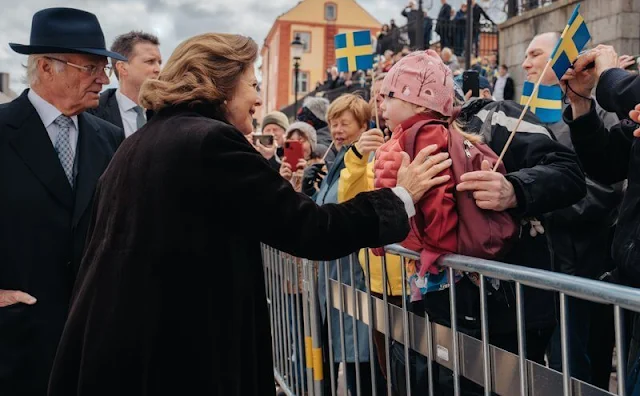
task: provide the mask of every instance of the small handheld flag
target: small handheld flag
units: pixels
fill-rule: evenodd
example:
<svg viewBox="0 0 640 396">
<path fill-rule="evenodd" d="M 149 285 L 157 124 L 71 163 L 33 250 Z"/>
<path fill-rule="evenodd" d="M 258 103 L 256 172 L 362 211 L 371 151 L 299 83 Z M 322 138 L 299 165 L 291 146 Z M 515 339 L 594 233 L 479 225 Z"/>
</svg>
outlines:
<svg viewBox="0 0 640 396">
<path fill-rule="evenodd" d="M 578 57 L 580 52 L 591 38 L 589 31 L 583 18 L 579 12 L 580 5 L 577 5 L 554 50 L 551 55 L 551 65 L 559 81 L 562 78 L 571 65 L 575 62 Z"/>
<path fill-rule="evenodd" d="M 559 80 L 562 78 L 568 69 L 578 57 L 580 52 L 584 47 L 591 37 L 584 20 L 580 14 L 578 5 L 574 10 L 571 17 L 550 57 L 526 101 L 524 108 L 499 157 L 492 171 L 496 171 L 512 141 L 524 116 L 532 103 L 534 99 L 538 98 L 537 92 L 540 87 L 541 80 L 551 66 Z M 543 99 L 547 96 L 541 96 Z"/>
<path fill-rule="evenodd" d="M 342 33 L 335 36 L 336 65 L 339 72 L 345 72 L 361 70 L 368 70 L 373 68 L 373 51 L 371 39 L 371 32 L 368 30 Z"/>
<path fill-rule="evenodd" d="M 530 103 L 529 108 L 543 123 L 554 123 L 560 121 L 562 118 L 562 90 L 559 85 L 547 86 L 541 84 L 530 102 L 529 100 L 534 90 L 535 84 L 531 82 L 526 81 L 524 85 L 520 103 L 522 105 L 526 105 L 526 103 Z"/>
</svg>

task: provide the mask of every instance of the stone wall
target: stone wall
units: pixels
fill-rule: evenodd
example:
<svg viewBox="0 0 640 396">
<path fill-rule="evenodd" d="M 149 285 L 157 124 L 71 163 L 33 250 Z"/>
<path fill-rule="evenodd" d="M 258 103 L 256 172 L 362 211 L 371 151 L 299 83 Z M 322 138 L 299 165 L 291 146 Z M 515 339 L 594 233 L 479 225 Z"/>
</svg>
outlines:
<svg viewBox="0 0 640 396">
<path fill-rule="evenodd" d="M 525 56 L 528 45 L 534 36 L 541 33 L 552 31 L 562 32 L 573 10 L 577 4 L 581 3 L 581 13 L 589 28 L 592 38 L 586 48 L 594 47 L 599 44 L 605 44 L 614 46 L 618 54 L 640 55 L 640 0 L 560 0 L 549 5 L 510 19 L 500 25 L 500 62 L 508 65 L 511 76 L 514 77 L 518 99 L 524 80 L 524 73 L 521 66 Z"/>
</svg>

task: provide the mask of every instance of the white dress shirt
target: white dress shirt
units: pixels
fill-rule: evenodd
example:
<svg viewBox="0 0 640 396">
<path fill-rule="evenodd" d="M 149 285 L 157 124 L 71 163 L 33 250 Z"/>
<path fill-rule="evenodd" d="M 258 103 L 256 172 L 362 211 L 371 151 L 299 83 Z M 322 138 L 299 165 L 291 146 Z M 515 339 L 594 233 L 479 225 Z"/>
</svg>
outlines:
<svg viewBox="0 0 640 396">
<path fill-rule="evenodd" d="M 126 138 L 130 136 L 137 131 L 137 113 L 135 109 L 138 105 L 128 97 L 121 93 L 119 89 L 116 90 L 116 98 L 123 123 L 125 135 Z M 146 120 L 146 114 L 145 117 Z"/>
<path fill-rule="evenodd" d="M 506 74 L 504 77 L 498 76 L 494 87 L 494 94 L 495 100 L 500 101 L 504 100 L 504 91 L 509 74 Z"/>
<path fill-rule="evenodd" d="M 55 147 L 59 132 L 59 127 L 54 122 L 62 113 L 61 111 L 38 95 L 33 89 L 30 89 L 27 96 L 32 105 L 33 105 L 46 129 L 52 143 Z M 75 156 L 76 150 L 78 138 L 78 133 L 79 129 L 77 116 L 72 116 L 73 126 L 70 130 L 70 142 L 72 151 Z"/>
<path fill-rule="evenodd" d="M 393 193 L 397 196 L 403 201 L 407 214 L 409 218 L 415 216 L 416 212 L 414 204 L 412 199 L 410 195 L 406 189 L 402 187 L 395 187 L 391 189 Z"/>
</svg>

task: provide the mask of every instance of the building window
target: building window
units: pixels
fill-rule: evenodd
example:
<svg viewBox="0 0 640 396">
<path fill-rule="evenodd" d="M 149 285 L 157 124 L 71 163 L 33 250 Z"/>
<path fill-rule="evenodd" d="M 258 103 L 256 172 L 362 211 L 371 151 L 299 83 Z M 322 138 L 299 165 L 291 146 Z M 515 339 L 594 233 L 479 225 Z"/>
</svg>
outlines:
<svg viewBox="0 0 640 396">
<path fill-rule="evenodd" d="M 306 53 L 310 53 L 311 51 L 311 32 L 307 32 L 295 31 L 293 34 L 294 38 L 297 34 L 304 45 L 304 52 Z"/>
<path fill-rule="evenodd" d="M 337 18 L 337 5 L 334 3 L 326 3 L 325 6 L 325 20 L 330 21 L 335 21 Z"/>
<path fill-rule="evenodd" d="M 305 94 L 309 92 L 309 72 L 307 71 L 299 71 L 298 82 L 298 94 Z M 292 94 L 295 94 L 295 71 L 293 71 L 292 74 Z"/>
</svg>

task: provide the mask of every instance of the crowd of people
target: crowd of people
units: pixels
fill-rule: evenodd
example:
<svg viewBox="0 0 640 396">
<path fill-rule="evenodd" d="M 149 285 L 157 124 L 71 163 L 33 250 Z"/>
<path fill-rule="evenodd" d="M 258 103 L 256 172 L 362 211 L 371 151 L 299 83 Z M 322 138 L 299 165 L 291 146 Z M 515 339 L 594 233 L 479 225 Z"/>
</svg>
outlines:
<svg viewBox="0 0 640 396">
<path fill-rule="evenodd" d="M 372 81 L 375 77 L 389 72 L 396 63 L 411 53 L 409 46 L 405 45 L 397 52 L 389 50 L 378 56 L 374 66 L 373 73 L 367 73 L 363 71 L 351 72 L 338 72 L 337 66 L 333 66 L 327 70 L 327 78 L 323 83 L 318 82 L 315 90 L 308 95 L 304 100 L 315 97 L 322 97 L 333 100 L 344 93 L 357 93 L 366 98 L 370 98 L 370 90 Z M 472 59 L 472 64 L 469 70 L 477 71 L 479 78 L 479 87 L 481 91 L 481 97 L 499 100 L 515 100 L 515 83 L 509 72 L 508 65 L 498 65 L 497 53 Z M 456 56 L 450 48 L 445 47 L 441 51 L 438 47 L 436 51 L 444 63 L 451 71 L 455 81 L 460 85 L 462 84 L 462 75 L 465 70 L 463 61 Z"/>
<path fill-rule="evenodd" d="M 426 394 L 430 386 L 445 394 L 451 387 L 451 373 L 436 365 L 433 385 L 428 383 L 425 357 L 414 353 L 404 362 L 404 346 L 395 341 L 387 352 L 382 334 L 374 334 L 374 350 L 369 349 L 367 326 L 336 310 L 327 315 L 325 275 L 379 295 L 382 291 L 382 247 L 395 242 L 420 253 L 420 260 L 410 261 L 403 279 L 399 259 L 388 258 L 390 302 L 400 305 L 404 297 L 413 313 L 450 326 L 448 276 L 438 261 L 445 254 L 478 250 L 479 257 L 640 288 L 638 239 L 639 199 L 640 76 L 625 69 L 633 60 L 602 44 L 584 53 L 561 79 L 544 67 L 559 38 L 556 32 L 541 33 L 529 43 L 522 66 L 528 81 L 561 86 L 566 96 L 561 120 L 545 124 L 529 111 L 507 149 L 498 172 L 492 170 L 523 107 L 508 99 L 514 88 L 507 69 L 490 56 L 472 65 L 482 77 L 479 97 L 462 92 L 454 51 L 405 51 L 389 65 L 380 60 L 369 101 L 350 93 L 334 99 L 307 97 L 293 121 L 281 112 L 271 112 L 263 118 L 260 133 L 254 132 L 253 115 L 262 104 L 253 65 L 258 55 L 258 44 L 243 35 L 208 33 L 187 39 L 178 46 L 163 67 L 157 37 L 136 31 L 119 36 L 108 51 L 97 16 L 74 8 L 48 8 L 33 15 L 30 44 L 9 44 L 16 53 L 27 55 L 28 90 L 0 110 L 0 395 L 77 396 L 182 394 L 261 395 L 273 393 L 272 345 L 260 243 L 294 256 L 320 261 L 318 288 L 325 337 L 346 334 L 346 350 L 323 341 L 326 373 L 344 359 L 347 386 L 354 395 L 359 382 L 361 394 L 383 393 L 388 380 L 397 396 L 407 394 L 405 376 L 411 371 L 411 393 Z M 572 377 L 608 389 L 614 341 L 612 308 L 570 298 L 567 325 Z M 561 371 L 557 300 L 554 292 L 524 287 L 526 358 Z M 516 292 L 511 282 L 488 282 L 489 343 L 518 354 Z M 480 338 L 479 279 L 471 274 L 455 273 L 458 331 Z M 637 375 L 640 365 L 640 315 L 630 316 L 629 373 Z M 499 235 L 497 250 L 475 249 L 487 229 L 512 232 Z M 370 283 L 365 281 L 363 249 L 371 249 Z M 482 393 L 475 383 L 462 379 L 462 395 Z M 113 71 L 120 88 L 99 93 Z M 474 233 L 463 225 L 474 213 L 482 218 Z M 455 154 L 483 159 L 469 170 Z M 301 149 L 295 158 L 288 158 L 287 144 Z M 302 350 L 292 359 L 305 362 Z M 331 69 L 332 82 L 341 76 Z"/>
<path fill-rule="evenodd" d="M 457 13 L 446 1 L 442 0 L 439 16 L 435 22 L 424 11 L 424 49 L 432 48 L 439 53 L 456 78 L 465 70 L 463 56 L 466 16 L 466 3 Z M 412 51 L 419 49 L 416 43 L 416 25 L 418 21 L 416 2 L 412 0 L 400 13 L 408 19 L 404 28 L 397 27 L 395 19 L 391 19 L 389 24 L 384 24 L 374 42 L 375 56 L 373 75 L 388 72 L 393 65 Z M 482 51 L 488 55 L 478 56 L 481 21 L 481 17 L 492 24 L 491 19 L 479 5 L 474 2 L 474 54 L 470 69 L 479 72 L 482 89 L 489 89 L 492 93 L 497 82 L 498 89 L 495 93 L 495 98 L 511 100 L 515 97 L 514 81 L 509 75 L 507 65 L 498 65 L 497 48 Z M 315 89 L 306 96 L 321 96 L 333 99 L 344 93 L 359 93 L 368 98 L 368 90 L 371 85 L 372 74 L 361 71 L 341 73 L 335 65 L 326 70 L 326 77 L 324 81 L 316 81 Z M 431 44 L 433 32 L 438 34 L 440 42 Z M 444 15 L 453 15 L 450 19 Z"/>
<path fill-rule="evenodd" d="M 478 208 L 511 214 L 521 228 L 516 244 L 504 255 L 489 257 L 501 261 L 594 279 L 606 279 L 637 286 L 640 277 L 629 283 L 619 273 L 635 274 L 629 257 L 611 250 L 628 242 L 617 229 L 630 190 L 619 182 L 627 176 L 627 165 L 633 157 L 626 155 L 616 162 L 616 174 L 594 168 L 610 153 L 620 148 L 622 136 L 630 136 L 640 125 L 628 114 L 639 99 L 637 61 L 626 55 L 618 57 L 612 48 L 600 46 L 581 57 L 575 68 L 559 81 L 553 72 L 541 73 L 560 36 L 554 32 L 537 35 L 528 46 L 522 68 L 528 81 L 535 82 L 541 76 L 543 85 L 560 85 L 566 93 L 563 117 L 559 121 L 544 123 L 528 112 L 505 156 L 503 173 L 480 169 L 465 175 L 457 186 L 448 170 L 417 206 L 410 236 L 402 244 L 421 253 L 421 260 L 407 269 L 412 312 L 450 326 L 448 280 L 436 260 L 443 254 L 460 251 L 456 236 L 459 220 L 454 191 L 472 191 Z M 497 56 L 477 58 L 471 68 L 480 74 L 480 97 L 468 97 L 462 91 L 461 68 L 452 50 L 411 52 L 405 47 L 399 54 L 380 58 L 369 104 L 354 94 L 344 94 L 325 106 L 326 121 L 333 141 L 342 143 L 333 148 L 332 161 L 291 164 L 281 157 L 280 174 L 298 190 L 322 204 L 345 202 L 363 192 L 395 185 L 394 176 L 406 152 L 411 158 L 424 147 L 447 153 L 447 134 L 458 133 L 476 145 L 486 141 L 493 152 L 500 154 L 522 109 L 514 100 L 516 86 L 505 65 L 497 66 Z M 570 298 L 568 320 L 571 376 L 605 389 L 609 387 L 614 338 L 611 307 Z M 345 369 L 349 391 L 355 392 L 355 350 L 358 349 L 362 383 L 370 387 L 370 364 L 380 376 L 371 382 L 385 394 L 384 380 L 391 381 L 396 395 L 407 394 L 404 375 L 411 369 L 413 393 L 427 393 L 426 359 L 416 353 L 407 367 L 404 361 L 404 346 L 394 341 L 390 352 L 392 372 L 387 374 L 384 335 L 374 335 L 374 352 L 365 344 L 354 345 L 350 317 L 344 317 L 347 352 Z M 524 288 L 527 359 L 562 371 L 557 299 L 553 292 Z M 508 283 L 497 286 L 489 301 L 490 343 L 513 353 L 518 353 L 514 287 Z M 470 335 L 480 338 L 477 281 L 460 273 L 457 288 L 458 329 Z M 330 278 L 353 284 L 360 290 L 367 288 L 363 268 L 357 268 L 352 279 L 348 264 L 353 261 L 364 266 L 363 251 L 326 263 Z M 399 262 L 389 255 L 390 301 L 400 305 L 402 296 Z M 381 271 L 379 259 L 371 256 L 371 293 L 381 296 Z M 437 366 L 437 388 L 446 393 L 452 386 L 450 371 Z M 338 318 L 344 314 L 336 310 L 330 317 L 323 311 L 323 318 L 335 341 L 339 335 Z M 615 86 L 628 97 L 629 104 L 618 111 L 610 88 Z M 319 270 L 318 292 L 323 310 L 325 298 L 324 269 Z M 463 378 L 463 394 L 480 394 L 482 389 Z M 333 342 L 334 365 L 342 360 L 340 344 Z M 367 327 L 359 322 L 356 331 L 359 340 L 367 339 Z M 504 114 L 504 119 L 486 120 L 488 111 Z M 603 63 L 594 69 L 584 69 L 586 59 Z M 489 135 L 477 136 L 488 120 L 491 125 Z M 639 359 L 636 351 L 629 355 L 630 368 Z M 415 144 L 408 150 L 407 135 L 417 136 Z M 426 66 L 431 78 L 420 88 Z M 590 96 L 598 80 L 598 100 Z M 598 76 L 611 76 L 607 84 Z M 275 112 L 266 117 L 285 117 Z M 640 333 L 636 324 L 633 339 Z M 445 81 L 445 87 L 433 82 Z M 374 248 L 371 254 L 382 254 Z"/>
<path fill-rule="evenodd" d="M 468 13 L 466 1 L 462 3 L 459 10 L 455 10 L 446 0 L 441 0 L 441 7 L 435 20 L 428 16 L 427 11 L 423 11 L 422 22 L 422 46 L 419 45 L 418 35 L 420 20 L 420 12 L 415 0 L 410 0 L 406 7 L 401 12 L 401 16 L 406 17 L 406 37 L 401 33 L 401 29 L 396 24 L 395 19 L 391 19 L 390 23 L 383 25 L 377 37 L 376 48 L 377 53 L 381 55 L 390 50 L 395 53 L 399 52 L 404 45 L 408 45 L 411 50 L 418 50 L 430 48 L 434 32 L 439 36 L 440 48 L 450 47 L 458 57 L 464 55 L 466 36 L 466 26 Z M 473 0 L 472 4 L 473 14 L 472 50 L 475 57 L 479 57 L 480 45 L 481 24 L 482 17 L 488 23 L 495 24 L 482 7 Z"/>
</svg>

